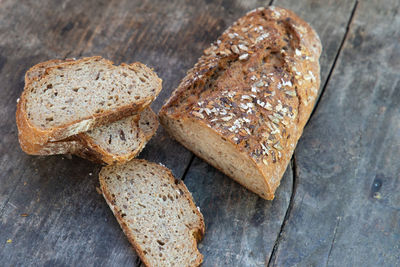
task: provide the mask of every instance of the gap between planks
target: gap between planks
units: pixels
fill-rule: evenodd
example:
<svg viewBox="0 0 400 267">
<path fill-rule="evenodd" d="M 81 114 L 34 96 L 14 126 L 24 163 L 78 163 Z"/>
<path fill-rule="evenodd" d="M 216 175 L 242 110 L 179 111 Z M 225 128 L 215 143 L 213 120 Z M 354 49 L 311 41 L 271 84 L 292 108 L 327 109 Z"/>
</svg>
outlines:
<svg viewBox="0 0 400 267">
<path fill-rule="evenodd" d="M 298 176 L 297 173 L 297 165 L 295 155 L 293 155 L 291 162 L 292 173 L 293 177 L 292 186 L 292 190 L 290 198 L 288 207 L 285 214 L 280 230 L 274 243 L 274 245 L 272 251 L 268 260 L 268 262 L 267 266 L 269 267 L 276 252 L 284 229 L 293 208 L 294 202 L 294 198 L 296 193 L 297 187 Z"/>
<path fill-rule="evenodd" d="M 318 97 L 315 105 L 307 123 L 306 126 L 313 116 L 318 107 L 319 104 L 323 94 L 331 78 L 331 76 L 336 66 L 337 62 L 338 59 L 340 55 L 345 42 L 346 42 L 351 24 L 353 23 L 353 19 L 359 2 L 356 0 L 351 13 L 348 23 L 346 27 L 346 31 L 344 36 L 339 47 L 338 53 L 336 55 L 334 59 L 333 64 L 330 70 L 326 80 Z"/>
<path fill-rule="evenodd" d="M 271 254 L 269 258 L 267 266 L 272 266 L 275 255 L 280 243 L 285 226 L 291 214 L 293 208 L 294 202 L 294 198 L 296 194 L 298 182 L 297 166 L 296 161 L 295 154 L 293 154 L 292 163 L 293 182 L 292 183 L 293 187 L 288 208 L 285 215 L 281 228 L 276 240 Z M 349 32 L 358 6 L 358 0 L 356 0 L 354 5 L 348 22 L 346 27 L 346 31 L 339 47 L 338 52 L 336 55 L 326 80 L 323 86 L 320 94 L 317 100 L 313 110 L 307 123 L 310 121 L 318 107 L 318 106 L 332 75 L 337 64 L 338 59 L 342 52 L 343 47 L 348 37 Z M 340 221 L 340 218 L 334 230 L 334 235 L 332 243 L 332 247 L 335 239 L 336 234 L 337 226 Z M 327 263 L 328 263 L 331 250 L 329 252 Z M 274 0 L 272 0 L 271 3 L 272 4 Z"/>
<path fill-rule="evenodd" d="M 191 166 L 194 160 L 195 156 L 192 152 L 191 157 L 187 166 L 184 171 L 183 175 L 182 175 L 181 179 L 183 182 L 187 174 L 188 173 Z"/>
<path fill-rule="evenodd" d="M 331 244 L 325 266 L 328 266 L 329 261 L 331 254 L 334 244 L 336 237 L 338 227 L 341 220 L 341 217 L 337 217 L 337 220 L 334 230 L 333 238 Z"/>
</svg>

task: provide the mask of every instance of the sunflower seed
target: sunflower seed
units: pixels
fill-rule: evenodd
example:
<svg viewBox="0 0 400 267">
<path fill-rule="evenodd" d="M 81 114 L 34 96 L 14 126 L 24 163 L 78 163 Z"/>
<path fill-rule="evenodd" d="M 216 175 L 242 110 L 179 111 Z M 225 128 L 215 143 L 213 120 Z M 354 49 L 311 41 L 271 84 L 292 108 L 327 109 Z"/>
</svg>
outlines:
<svg viewBox="0 0 400 267">
<path fill-rule="evenodd" d="M 238 45 L 239 49 L 240 49 L 244 51 L 248 51 L 248 47 L 242 44 L 240 44 Z"/>
<path fill-rule="evenodd" d="M 285 91 L 286 94 L 290 96 L 294 96 L 293 97 L 297 96 L 296 91 Z"/>
<path fill-rule="evenodd" d="M 239 54 L 240 52 L 237 46 L 236 45 L 232 45 L 231 48 L 231 49 L 235 54 Z"/>
<path fill-rule="evenodd" d="M 246 54 L 241 54 L 243 55 L 239 56 L 239 60 L 247 60 L 249 56 L 249 54 L 245 53 Z"/>
</svg>

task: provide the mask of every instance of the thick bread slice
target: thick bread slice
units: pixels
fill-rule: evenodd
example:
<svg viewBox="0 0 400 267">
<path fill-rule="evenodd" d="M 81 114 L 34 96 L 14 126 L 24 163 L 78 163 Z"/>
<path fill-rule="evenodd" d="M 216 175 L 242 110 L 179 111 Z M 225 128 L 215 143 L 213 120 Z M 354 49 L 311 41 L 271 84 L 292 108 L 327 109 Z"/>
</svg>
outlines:
<svg viewBox="0 0 400 267">
<path fill-rule="evenodd" d="M 151 138 L 155 133 L 158 127 L 158 121 L 157 116 L 150 108 L 146 108 L 140 115 L 140 121 L 133 117 L 120 120 L 109 125 L 98 127 L 90 131 L 78 135 L 78 139 L 83 143 L 83 149 L 74 152 L 77 155 L 95 162 L 103 162 L 107 164 L 121 164 L 131 160 L 139 154 Z"/>
<path fill-rule="evenodd" d="M 28 154 L 35 155 L 39 155 L 43 156 L 48 155 L 71 154 L 75 154 L 75 153 L 84 149 L 82 142 L 77 139 L 75 135 L 67 138 L 60 141 L 49 142 L 45 144 L 41 145 L 28 143 L 22 138 L 20 138 L 20 143 L 22 150 Z"/>
<path fill-rule="evenodd" d="M 157 130 L 159 125 L 158 116 L 154 113 L 152 109 L 149 108 L 144 110 L 141 114 L 141 116 L 139 122 L 139 127 L 140 129 L 143 133 L 145 137 L 146 143 L 154 136 Z"/>
<path fill-rule="evenodd" d="M 115 163 L 123 163 L 130 160 L 138 155 L 155 133 L 158 127 L 158 120 L 157 116 L 149 107 L 140 113 L 140 120 L 136 114 L 110 124 L 101 126 L 87 132 L 76 135 L 60 141 L 50 142 L 43 145 L 36 145 L 30 144 L 23 149 L 28 153 L 35 155 L 75 154 L 79 156 L 98 163 L 114 164 Z"/>
<path fill-rule="evenodd" d="M 112 62 L 99 57 L 92 57 L 64 62 L 55 62 L 54 66 L 46 67 L 44 72 L 36 78 L 30 79 L 28 74 L 25 78 L 27 82 L 18 104 L 16 117 L 19 133 L 28 143 L 41 145 L 51 141 L 58 141 L 79 133 L 87 131 L 95 127 L 109 123 L 139 112 L 150 104 L 161 90 L 161 81 L 153 71 L 141 63 L 134 63 L 130 65 L 123 64 L 115 67 Z M 33 74 L 42 68 L 34 65 Z"/>
<path fill-rule="evenodd" d="M 203 257 L 197 249 L 197 243 L 203 237 L 205 229 L 203 217 L 195 205 L 191 195 L 182 181 L 175 179 L 170 170 L 160 165 L 142 160 L 135 159 L 126 164 L 103 167 L 99 175 L 101 190 L 107 202 L 129 240 L 146 266 L 197 266 L 201 264 Z"/>
<path fill-rule="evenodd" d="M 208 48 L 195 66 L 191 69 L 159 113 L 160 121 L 170 134 L 190 150 L 244 186 L 266 199 L 273 199 L 275 191 L 279 184 L 313 108 L 320 84 L 320 69 L 318 60 L 322 49 L 318 35 L 310 26 L 291 11 L 276 7 L 255 9 L 237 21 L 221 35 L 219 39 Z"/>
<path fill-rule="evenodd" d="M 108 164 L 123 163 L 135 157 L 143 148 L 145 144 L 145 137 L 142 131 L 140 130 L 138 120 L 139 122 L 138 116 L 130 116 L 109 124 L 97 127 L 84 133 L 79 134 L 75 137 L 82 143 L 84 150 L 76 152 L 74 154 L 90 159 L 94 159 L 94 157 L 88 157 L 89 153 L 95 155 L 98 161 Z"/>
</svg>

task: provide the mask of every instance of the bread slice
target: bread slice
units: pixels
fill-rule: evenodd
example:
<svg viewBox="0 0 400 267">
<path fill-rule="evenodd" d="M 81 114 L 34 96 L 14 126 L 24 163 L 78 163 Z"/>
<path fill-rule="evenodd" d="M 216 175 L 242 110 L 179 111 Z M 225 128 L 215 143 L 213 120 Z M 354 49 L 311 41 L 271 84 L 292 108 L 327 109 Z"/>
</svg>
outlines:
<svg viewBox="0 0 400 267">
<path fill-rule="evenodd" d="M 82 133 L 77 136 L 83 145 L 81 150 L 75 151 L 74 154 L 95 162 L 110 164 L 121 164 L 131 160 L 139 154 L 151 138 L 155 133 L 158 127 L 158 121 L 157 116 L 150 108 L 146 108 L 140 115 L 140 120 L 132 116 L 118 121 L 105 126 L 98 127 L 88 132 Z"/>
<path fill-rule="evenodd" d="M 47 68 L 53 67 L 58 65 L 62 63 L 71 62 L 75 61 L 77 59 L 72 58 L 68 58 L 66 59 L 54 59 L 47 61 L 39 63 L 32 67 L 26 72 L 25 77 L 25 84 L 27 84 L 31 82 L 35 79 L 41 78 L 45 73 Z"/>
<path fill-rule="evenodd" d="M 43 156 L 48 155 L 71 154 L 75 154 L 77 152 L 82 150 L 83 148 L 82 142 L 77 139 L 75 135 L 67 138 L 60 141 L 49 142 L 45 144 L 41 145 L 36 144 L 32 144 L 28 142 L 22 138 L 20 138 L 20 145 L 23 151 L 31 155 L 39 155 Z"/>
<path fill-rule="evenodd" d="M 310 26 L 291 11 L 276 7 L 255 9 L 237 21 L 221 35 L 217 41 L 208 48 L 195 66 L 191 69 L 159 113 L 161 123 L 172 136 L 190 150 L 241 184 L 265 199 L 273 199 L 275 191 L 279 184 L 313 108 L 320 85 L 320 69 L 318 61 L 322 48 L 318 35 Z"/>
<path fill-rule="evenodd" d="M 34 67 L 26 77 L 26 84 L 17 107 L 16 119 L 20 137 L 29 143 L 42 145 L 50 141 L 58 141 L 79 133 L 84 132 L 101 125 L 107 124 L 141 111 L 151 103 L 161 90 L 161 81 L 153 71 L 141 63 L 123 64 L 116 66 L 111 62 L 100 57 L 91 57 L 77 60 L 69 60 L 65 62 L 54 61 L 46 62 Z M 38 77 L 31 79 L 30 74 Z M 47 64 L 53 66 L 43 68 Z"/>
<path fill-rule="evenodd" d="M 145 109 L 141 114 L 141 116 L 139 122 L 139 127 L 142 132 L 143 132 L 146 142 L 147 143 L 155 134 L 157 130 L 159 125 L 158 116 L 150 109 Z"/>
<path fill-rule="evenodd" d="M 203 217 L 195 205 L 191 195 L 182 181 L 175 179 L 170 170 L 160 165 L 142 160 L 135 159 L 125 164 L 103 167 L 99 175 L 101 189 L 104 197 L 118 221 L 121 227 L 143 262 L 147 266 L 197 266 L 201 264 L 203 257 L 197 249 L 197 242 L 201 240 L 204 234 L 205 228 Z"/>
<path fill-rule="evenodd" d="M 145 137 L 142 131 L 139 129 L 138 116 L 130 116 L 109 124 L 97 127 L 84 133 L 79 134 L 75 137 L 82 143 L 84 149 L 75 153 L 76 155 L 98 162 L 103 162 L 107 164 L 123 163 L 135 157 L 143 148 L 145 144 Z"/>
<path fill-rule="evenodd" d="M 137 156 L 156 132 L 158 125 L 158 120 L 157 116 L 149 107 L 140 113 L 140 120 L 136 114 L 110 124 L 101 126 L 87 132 L 76 135 L 60 141 L 50 142 L 43 145 L 33 145 L 25 146 L 25 151 L 30 154 L 37 155 L 74 154 L 97 163 L 103 163 L 110 164 L 126 162 Z"/>
</svg>

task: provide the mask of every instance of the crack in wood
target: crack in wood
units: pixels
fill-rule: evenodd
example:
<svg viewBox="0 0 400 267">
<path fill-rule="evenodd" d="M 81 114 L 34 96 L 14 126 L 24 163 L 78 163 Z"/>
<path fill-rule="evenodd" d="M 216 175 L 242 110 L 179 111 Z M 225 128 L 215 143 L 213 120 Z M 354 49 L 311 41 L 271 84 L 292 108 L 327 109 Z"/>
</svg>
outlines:
<svg viewBox="0 0 400 267">
<path fill-rule="evenodd" d="M 346 31 L 339 47 L 338 54 L 337 52 L 331 68 L 330 69 L 329 73 L 325 82 L 317 99 L 308 121 L 305 126 L 307 126 L 314 114 L 317 109 L 321 99 L 330 80 L 332 74 L 336 66 L 337 61 L 341 54 L 344 44 L 347 40 L 349 31 L 352 24 L 355 13 L 358 6 L 358 0 L 356 0 L 354 5 L 348 22 L 346 27 Z"/>
<path fill-rule="evenodd" d="M 191 157 L 187 166 L 185 169 L 181 179 L 183 182 L 187 174 L 188 173 L 191 166 L 194 160 L 195 156 L 193 153 L 192 153 Z"/>
<path fill-rule="evenodd" d="M 335 226 L 334 231 L 333 237 L 329 251 L 326 263 L 326 266 L 328 266 L 329 260 L 333 247 L 336 237 L 338 227 L 341 220 L 341 217 L 337 217 L 337 221 Z"/>
<path fill-rule="evenodd" d="M 285 226 L 291 214 L 291 212 L 293 208 L 294 202 L 294 198 L 296 194 L 297 186 L 297 180 L 298 176 L 297 171 L 297 165 L 295 155 L 293 155 L 291 163 L 292 172 L 293 176 L 292 186 L 292 190 L 290 198 L 288 207 L 285 214 L 280 230 L 274 243 L 273 249 L 270 255 L 268 262 L 267 267 L 271 266 L 272 263 L 275 257 L 276 252 L 278 248 Z"/>
<path fill-rule="evenodd" d="M 269 258 L 267 266 L 272 266 L 277 251 L 281 240 L 283 231 L 292 211 L 294 203 L 294 198 L 296 193 L 298 181 L 296 158 L 294 153 L 292 160 L 293 184 L 289 205 L 285 214 L 284 220 L 283 220 L 280 231 L 274 244 L 272 252 Z M 336 66 L 337 61 L 341 54 L 344 44 L 348 38 L 348 34 L 354 18 L 358 5 L 358 0 L 356 0 L 354 5 L 348 22 L 346 27 L 346 31 L 339 47 L 338 52 L 336 55 L 331 68 L 328 75 L 320 94 L 317 100 L 313 110 L 307 123 L 310 121 L 313 115 L 317 109 L 321 98 L 330 80 L 332 74 Z M 334 235 L 331 246 L 328 256 L 327 263 L 328 265 L 329 258 L 333 245 L 336 235 L 337 227 L 339 223 L 341 218 L 338 216 L 338 221 L 335 227 L 334 231 Z M 269 3 L 272 4 L 274 0 Z"/>
</svg>

